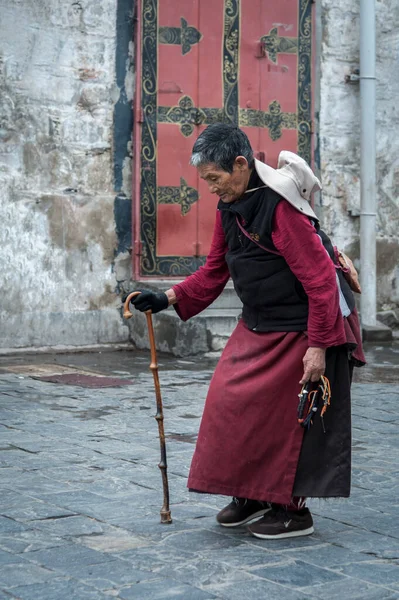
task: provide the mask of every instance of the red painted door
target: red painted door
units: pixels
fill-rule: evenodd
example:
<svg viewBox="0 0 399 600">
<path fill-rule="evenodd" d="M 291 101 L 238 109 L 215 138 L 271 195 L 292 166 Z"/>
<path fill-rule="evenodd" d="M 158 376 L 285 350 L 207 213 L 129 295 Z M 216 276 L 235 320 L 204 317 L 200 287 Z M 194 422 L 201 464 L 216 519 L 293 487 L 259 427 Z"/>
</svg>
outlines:
<svg viewBox="0 0 399 600">
<path fill-rule="evenodd" d="M 259 158 L 276 167 L 278 153 L 283 149 L 294 150 L 311 163 L 311 66 L 312 10 L 311 0 L 276 0 L 267 3 L 262 0 L 170 0 L 141 0 L 138 17 L 137 72 L 137 89 L 135 105 L 134 238 L 135 278 L 180 278 L 193 272 L 204 260 L 210 245 L 217 201 L 189 163 L 192 147 L 197 136 L 207 125 L 217 122 L 233 122 L 243 128 Z"/>
</svg>

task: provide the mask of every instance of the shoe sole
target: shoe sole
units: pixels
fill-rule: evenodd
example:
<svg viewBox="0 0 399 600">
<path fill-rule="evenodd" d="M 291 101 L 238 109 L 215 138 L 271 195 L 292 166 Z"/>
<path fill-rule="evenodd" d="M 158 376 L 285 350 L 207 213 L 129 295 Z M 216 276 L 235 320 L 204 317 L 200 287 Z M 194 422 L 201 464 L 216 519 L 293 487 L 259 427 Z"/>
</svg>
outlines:
<svg viewBox="0 0 399 600">
<path fill-rule="evenodd" d="M 260 539 L 280 539 L 297 537 L 310 535 L 315 531 L 313 526 L 307 529 L 289 532 L 278 534 L 265 534 L 257 533 L 253 531 L 249 528 L 249 532 L 254 536 Z"/>
<path fill-rule="evenodd" d="M 247 518 L 242 521 L 233 523 L 222 523 L 218 521 L 218 524 L 224 527 L 235 527 L 243 525 L 248 523 L 256 519 L 258 519 L 271 510 L 272 509 L 268 508 L 257 512 L 257 513 L 252 514 L 251 516 Z"/>
</svg>

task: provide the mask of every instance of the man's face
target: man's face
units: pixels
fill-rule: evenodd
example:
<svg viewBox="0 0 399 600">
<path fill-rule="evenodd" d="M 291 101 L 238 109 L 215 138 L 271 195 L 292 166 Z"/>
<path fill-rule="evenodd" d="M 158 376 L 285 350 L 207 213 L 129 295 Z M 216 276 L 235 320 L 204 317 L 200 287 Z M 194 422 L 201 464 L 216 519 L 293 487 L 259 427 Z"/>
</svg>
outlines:
<svg viewBox="0 0 399 600">
<path fill-rule="evenodd" d="M 233 172 L 230 173 L 219 168 L 213 163 L 202 165 L 198 167 L 198 172 L 201 178 L 207 182 L 209 189 L 212 194 L 217 194 L 224 203 L 230 203 L 235 201 L 240 198 L 247 188 L 251 172 L 248 166 L 248 161 L 242 156 L 236 158 L 233 168 Z"/>
</svg>

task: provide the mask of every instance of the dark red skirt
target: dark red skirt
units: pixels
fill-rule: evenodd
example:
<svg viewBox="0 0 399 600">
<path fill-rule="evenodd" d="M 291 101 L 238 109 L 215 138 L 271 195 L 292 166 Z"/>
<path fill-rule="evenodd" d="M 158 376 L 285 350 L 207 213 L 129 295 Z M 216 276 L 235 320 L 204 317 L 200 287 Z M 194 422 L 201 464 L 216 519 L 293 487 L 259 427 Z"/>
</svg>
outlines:
<svg viewBox="0 0 399 600">
<path fill-rule="evenodd" d="M 285 504 L 289 503 L 294 495 L 333 496 L 349 494 L 348 477 L 344 480 L 348 484 L 338 491 L 333 489 L 334 472 L 327 474 L 323 491 L 315 488 L 313 478 L 307 471 L 308 451 L 304 455 L 304 466 L 300 470 L 303 474 L 299 481 L 297 475 L 298 465 L 304 438 L 304 430 L 297 422 L 298 395 L 301 388 L 299 382 L 303 373 L 303 359 L 308 347 L 307 336 L 302 332 L 280 332 L 258 333 L 251 331 L 240 321 L 228 342 L 216 369 L 210 385 L 188 480 L 188 486 L 192 491 L 248 498 Z M 312 443 L 308 445 L 312 456 L 313 449 L 323 458 L 322 449 L 315 449 Z M 330 439 L 329 444 L 334 453 L 335 441 Z M 346 352 L 340 352 L 347 364 Z M 348 447 L 348 435 L 343 446 Z M 327 419 L 327 427 L 330 435 L 331 429 Z M 349 454 L 350 450 L 350 426 L 349 422 Z M 306 485 L 308 479 L 311 484 L 308 489 Z M 293 484 L 301 493 L 297 494 Z M 312 470 L 318 466 L 311 465 Z"/>
</svg>

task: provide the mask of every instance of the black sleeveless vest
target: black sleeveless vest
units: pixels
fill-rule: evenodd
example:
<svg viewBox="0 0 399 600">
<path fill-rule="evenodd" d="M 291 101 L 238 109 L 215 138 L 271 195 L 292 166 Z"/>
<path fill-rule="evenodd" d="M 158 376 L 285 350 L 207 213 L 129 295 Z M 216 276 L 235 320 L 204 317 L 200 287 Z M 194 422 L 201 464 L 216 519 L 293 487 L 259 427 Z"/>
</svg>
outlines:
<svg viewBox="0 0 399 600">
<path fill-rule="evenodd" d="M 302 285 L 289 268 L 283 257 L 266 251 L 251 240 L 241 231 L 236 220 L 237 216 L 244 228 L 253 239 L 264 247 L 276 250 L 271 238 L 274 211 L 281 198 L 278 194 L 269 188 L 264 188 L 246 194 L 236 202 L 227 204 L 219 201 L 218 208 L 221 212 L 222 223 L 228 248 L 226 260 L 236 292 L 243 304 L 243 319 L 249 329 L 261 332 L 274 331 L 303 331 L 307 329 L 308 309 L 308 299 Z M 264 185 L 254 170 L 248 185 L 249 189 Z"/>
</svg>

